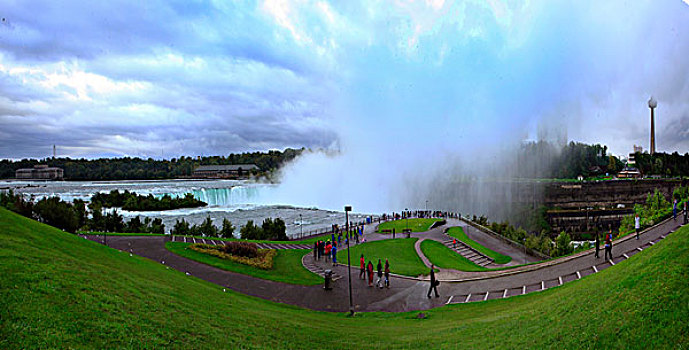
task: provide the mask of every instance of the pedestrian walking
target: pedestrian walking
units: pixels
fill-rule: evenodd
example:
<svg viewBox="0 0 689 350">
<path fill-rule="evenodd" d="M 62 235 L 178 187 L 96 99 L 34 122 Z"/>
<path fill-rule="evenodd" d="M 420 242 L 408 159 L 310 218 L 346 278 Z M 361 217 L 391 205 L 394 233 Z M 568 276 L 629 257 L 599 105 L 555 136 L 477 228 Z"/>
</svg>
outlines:
<svg viewBox="0 0 689 350">
<path fill-rule="evenodd" d="M 376 286 L 377 286 L 382 289 L 383 287 L 383 272 L 382 270 L 383 268 L 381 260 L 379 259 L 377 266 L 377 277 Z"/>
<path fill-rule="evenodd" d="M 453 248 L 456 248 L 456 238 L 453 238 Z"/>
<path fill-rule="evenodd" d="M 676 220 L 677 212 L 677 199 L 674 199 L 673 206 L 673 220 Z"/>
<path fill-rule="evenodd" d="M 325 245 L 325 252 L 324 250 L 325 256 L 325 261 L 327 262 L 329 261 L 332 248 L 332 245 L 330 241 L 327 241 Z"/>
<path fill-rule="evenodd" d="M 689 216 L 687 205 L 688 207 L 686 200 L 684 203 L 684 224 L 687 225 L 685 224 L 689 223 Z"/>
<path fill-rule="evenodd" d="M 337 245 L 336 245 L 334 246 L 333 246 L 331 251 L 333 266 L 336 266 L 337 264 Z"/>
<path fill-rule="evenodd" d="M 635 217 L 635 224 L 636 236 L 636 240 L 639 240 L 639 235 L 641 227 L 640 224 L 640 219 L 639 214 L 636 214 Z"/>
<path fill-rule="evenodd" d="M 365 272 L 365 261 L 364 256 L 365 255 L 361 254 L 360 261 L 360 272 L 359 279 L 366 279 Z"/>
<path fill-rule="evenodd" d="M 318 241 L 317 241 L 315 242 L 314 243 L 314 249 L 313 254 L 314 260 L 318 260 Z"/>
<path fill-rule="evenodd" d="M 387 258 L 386 258 L 384 270 L 385 282 L 385 287 L 388 288 L 389 288 L 390 282 L 389 284 L 390 267 L 389 263 Z"/>
<path fill-rule="evenodd" d="M 435 293 L 436 298 L 438 298 L 439 294 L 437 290 L 437 286 L 439 285 L 439 281 L 436 280 L 434 272 L 434 266 L 432 263 L 430 270 L 430 287 L 428 291 L 427 296 L 429 298 L 431 298 L 431 291 L 434 291 Z"/>
<path fill-rule="evenodd" d="M 610 230 L 610 233 L 606 236 L 605 245 L 605 260 L 608 260 L 608 255 L 609 257 L 609 259 L 612 260 L 612 234 Z"/>
<path fill-rule="evenodd" d="M 600 246 L 599 235 L 600 234 L 596 233 L 595 242 L 595 258 L 599 258 L 599 248 Z"/>
<path fill-rule="evenodd" d="M 369 287 L 372 287 L 373 279 L 373 265 L 371 261 L 369 260 L 367 267 L 368 273 L 369 283 Z"/>
<path fill-rule="evenodd" d="M 393 227 L 392 231 L 393 239 L 395 238 L 395 231 L 396 231 L 394 227 Z"/>
</svg>

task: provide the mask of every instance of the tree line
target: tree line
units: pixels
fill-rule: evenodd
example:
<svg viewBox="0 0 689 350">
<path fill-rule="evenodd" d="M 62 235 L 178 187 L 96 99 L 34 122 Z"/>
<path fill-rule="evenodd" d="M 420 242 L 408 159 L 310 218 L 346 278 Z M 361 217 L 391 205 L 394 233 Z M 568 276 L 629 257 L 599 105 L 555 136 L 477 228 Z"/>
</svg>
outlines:
<svg viewBox="0 0 689 350">
<path fill-rule="evenodd" d="M 677 177 L 689 175 L 689 152 L 682 155 L 677 152 L 671 154 L 663 153 L 655 153 L 652 155 L 648 153 L 642 153 L 636 152 L 635 157 L 636 167 L 645 175 L 660 175 L 664 177 Z"/>
<path fill-rule="evenodd" d="M 142 220 L 139 216 L 134 217 L 127 221 L 116 210 L 104 211 L 101 202 L 91 202 L 88 206 L 85 201 L 77 199 L 70 203 L 57 197 L 46 197 L 35 203 L 26 200 L 20 195 L 11 191 L 0 191 L 0 206 L 4 207 L 19 214 L 39 221 L 71 233 L 75 233 L 79 231 L 128 233 L 146 233 L 165 234 L 165 226 L 160 218 L 151 219 L 147 217 Z M 171 231 L 173 235 L 191 235 L 213 237 L 234 238 L 235 228 L 229 220 L 224 218 L 221 227 L 214 226 L 211 218 L 207 217 L 200 225 L 190 225 L 185 219 L 177 220 Z M 254 240 L 271 240 L 284 241 L 289 240 L 287 235 L 285 222 L 279 218 L 266 218 L 260 227 L 250 220 L 240 230 L 240 238 Z"/>
<path fill-rule="evenodd" d="M 599 144 L 591 145 L 575 142 L 571 142 L 562 146 L 545 141 L 523 143 L 510 167 L 516 171 L 517 177 L 528 178 L 551 178 L 574 179 L 579 176 L 590 177 L 604 175 L 605 173 L 614 174 L 624 169 L 624 164 L 617 156 L 607 154 L 608 148 Z"/>
<path fill-rule="evenodd" d="M 259 240 L 284 241 L 289 240 L 286 234 L 286 226 L 284 221 L 279 218 L 265 218 L 261 226 L 254 224 L 253 220 L 249 220 L 240 230 L 240 239 Z M 171 231 L 172 235 L 186 235 L 227 238 L 234 238 L 234 232 L 235 228 L 227 218 L 223 219 L 222 226 L 218 228 L 214 226 L 210 217 L 208 217 L 199 225 L 190 225 L 185 219 L 177 220 Z"/>
<path fill-rule="evenodd" d="M 283 151 L 272 150 L 265 152 L 249 152 L 220 156 L 190 157 L 184 156 L 177 158 L 158 160 L 152 158 L 144 159 L 136 157 L 104 158 L 90 160 L 82 158 L 78 159 L 66 158 L 24 159 L 15 161 L 7 159 L 0 160 L 0 178 L 14 178 L 16 170 L 22 168 L 31 168 L 36 165 L 48 165 L 62 168 L 64 172 L 64 178 L 70 180 L 96 181 L 101 180 L 151 180 L 189 177 L 197 166 L 206 165 L 255 164 L 260 170 L 254 175 L 266 175 L 292 160 L 302 153 L 305 149 L 294 149 L 288 148 Z"/>
<path fill-rule="evenodd" d="M 109 208 L 118 207 L 130 211 L 148 211 L 171 210 L 183 208 L 193 208 L 206 206 L 206 203 L 197 199 L 190 193 L 186 193 L 184 197 L 172 198 L 170 195 L 166 194 L 159 198 L 155 197 L 151 194 L 147 196 L 139 195 L 134 192 L 125 191 L 121 193 L 117 190 L 113 190 L 108 193 L 97 193 L 92 196 L 91 201 L 92 205 Z"/>
<path fill-rule="evenodd" d="M 115 210 L 104 212 L 99 203 L 91 203 L 88 207 L 85 201 L 77 199 L 70 203 L 57 197 L 46 197 L 35 203 L 26 200 L 20 195 L 11 191 L 0 191 L 0 205 L 19 214 L 58 228 L 71 233 L 75 233 L 80 230 L 85 231 L 133 233 L 154 233 L 161 234 L 165 233 L 165 227 L 160 218 L 152 219 L 147 217 L 142 221 L 139 215 L 125 222 L 122 216 Z"/>
</svg>

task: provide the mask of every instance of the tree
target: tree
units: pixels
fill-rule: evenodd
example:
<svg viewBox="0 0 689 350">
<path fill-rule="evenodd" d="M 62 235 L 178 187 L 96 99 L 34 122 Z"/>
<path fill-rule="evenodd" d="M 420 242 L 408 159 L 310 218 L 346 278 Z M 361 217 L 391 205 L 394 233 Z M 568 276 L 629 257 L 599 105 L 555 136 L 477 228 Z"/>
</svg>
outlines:
<svg viewBox="0 0 689 350">
<path fill-rule="evenodd" d="M 142 223 L 139 216 L 136 216 L 128 221 L 125 228 L 126 232 L 133 233 L 142 233 L 144 232 Z"/>
<path fill-rule="evenodd" d="M 215 237 L 218 235 L 218 231 L 216 227 L 212 224 L 212 220 L 209 215 L 200 226 L 199 224 L 198 231 L 199 233 L 204 236 L 210 236 Z"/>
<path fill-rule="evenodd" d="M 57 197 L 43 198 L 32 208 L 40 221 L 52 226 L 62 229 L 68 232 L 74 233 L 78 229 L 79 221 L 78 215 L 71 204 L 63 201 Z"/>
<path fill-rule="evenodd" d="M 234 235 L 233 235 L 235 228 L 230 221 L 226 218 L 224 218 L 222 223 L 222 227 L 220 231 L 219 232 L 219 236 L 225 238 L 234 238 Z"/>
<path fill-rule="evenodd" d="M 555 256 L 561 256 L 569 254 L 573 251 L 571 244 L 571 238 L 569 234 L 563 231 L 556 237 L 556 247 Z"/>
<path fill-rule="evenodd" d="M 262 228 L 254 224 L 253 220 L 249 220 L 240 230 L 240 234 L 242 239 L 246 239 L 259 240 L 263 239 L 264 232 Z"/>
<path fill-rule="evenodd" d="M 181 222 L 180 220 L 176 220 L 176 222 L 171 231 L 171 234 L 176 235 L 187 235 L 191 232 L 190 231 L 189 223 L 185 221 L 187 220 L 181 219 Z"/>
<path fill-rule="evenodd" d="M 108 212 L 105 216 L 105 232 L 123 232 L 125 225 L 122 217 L 116 210 L 112 210 L 114 211 Z"/>
<path fill-rule="evenodd" d="M 285 224 L 283 220 L 279 218 L 274 219 L 270 218 L 266 218 L 262 224 L 262 228 L 264 232 L 264 239 L 273 240 L 289 240 L 285 233 L 286 229 Z"/>
</svg>

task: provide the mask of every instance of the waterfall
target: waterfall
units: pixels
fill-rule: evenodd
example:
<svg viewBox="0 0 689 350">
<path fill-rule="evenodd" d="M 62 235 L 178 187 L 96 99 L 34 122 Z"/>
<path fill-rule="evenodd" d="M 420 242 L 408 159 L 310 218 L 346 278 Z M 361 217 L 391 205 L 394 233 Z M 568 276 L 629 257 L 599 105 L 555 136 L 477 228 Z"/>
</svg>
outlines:
<svg viewBox="0 0 689 350">
<path fill-rule="evenodd" d="M 173 197 L 182 197 L 188 193 L 190 193 L 197 199 L 207 203 L 209 206 L 228 207 L 251 204 L 275 204 L 266 201 L 267 196 L 266 193 L 270 191 L 273 187 L 272 185 L 251 185 L 249 186 L 237 186 L 222 188 L 193 188 L 188 191 L 183 192 L 167 193 Z"/>
</svg>

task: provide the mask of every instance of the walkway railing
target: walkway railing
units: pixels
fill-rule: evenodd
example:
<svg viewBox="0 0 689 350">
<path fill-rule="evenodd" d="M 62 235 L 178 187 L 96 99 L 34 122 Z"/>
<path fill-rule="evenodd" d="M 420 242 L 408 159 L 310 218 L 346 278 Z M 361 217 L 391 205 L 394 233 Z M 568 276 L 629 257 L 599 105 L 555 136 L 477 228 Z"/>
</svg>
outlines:
<svg viewBox="0 0 689 350">
<path fill-rule="evenodd" d="M 498 239 L 509 245 L 525 251 L 529 254 L 545 260 L 551 258 L 547 255 L 532 249 L 526 248 L 523 244 L 516 242 L 493 231 L 485 227 L 465 218 L 461 217 L 460 219 L 468 224 L 473 227 Z"/>
</svg>

